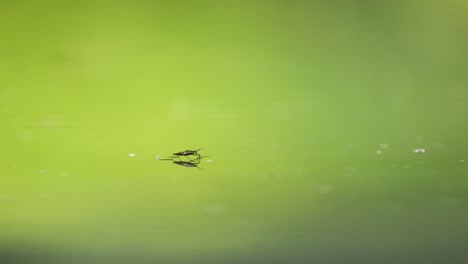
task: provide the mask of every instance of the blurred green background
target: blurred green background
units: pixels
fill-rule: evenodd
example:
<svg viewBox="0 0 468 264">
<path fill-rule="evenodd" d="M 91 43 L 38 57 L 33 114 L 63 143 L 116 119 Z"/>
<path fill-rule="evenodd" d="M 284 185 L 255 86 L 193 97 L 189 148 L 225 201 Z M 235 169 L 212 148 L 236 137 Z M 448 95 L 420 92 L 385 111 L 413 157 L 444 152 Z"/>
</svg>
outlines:
<svg viewBox="0 0 468 264">
<path fill-rule="evenodd" d="M 466 1 L 300 1 L 16 1 L 0 0 L 0 263 L 468 263 L 468 146 L 467 135 L 468 97 L 468 5 Z M 173 152 L 202 148 L 200 169 L 183 167 L 155 158 L 171 156 Z M 416 148 L 424 149 L 426 153 L 413 153 Z"/>
</svg>

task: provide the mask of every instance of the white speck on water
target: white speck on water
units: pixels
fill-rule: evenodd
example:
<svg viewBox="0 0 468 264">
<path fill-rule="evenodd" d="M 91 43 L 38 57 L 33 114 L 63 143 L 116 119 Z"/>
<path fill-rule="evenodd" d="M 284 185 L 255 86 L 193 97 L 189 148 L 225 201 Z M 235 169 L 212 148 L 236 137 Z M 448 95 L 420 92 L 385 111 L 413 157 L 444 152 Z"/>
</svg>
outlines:
<svg viewBox="0 0 468 264">
<path fill-rule="evenodd" d="M 382 151 L 378 150 L 377 149 L 376 154 L 382 154 Z"/>
<path fill-rule="evenodd" d="M 207 161 L 207 162 L 211 162 L 214 161 L 210 159 L 208 160 Z"/>
<path fill-rule="evenodd" d="M 157 154 L 156 159 L 160 160 L 158 159 L 161 159 L 161 157 L 162 156 L 158 155 Z"/>
<path fill-rule="evenodd" d="M 426 152 L 426 150 L 422 148 L 416 148 L 418 149 L 414 149 L 413 152 L 413 153 L 417 153 L 421 154 Z"/>
<path fill-rule="evenodd" d="M 134 157 L 136 155 L 134 153 L 130 153 L 129 155 L 130 157 Z"/>
</svg>

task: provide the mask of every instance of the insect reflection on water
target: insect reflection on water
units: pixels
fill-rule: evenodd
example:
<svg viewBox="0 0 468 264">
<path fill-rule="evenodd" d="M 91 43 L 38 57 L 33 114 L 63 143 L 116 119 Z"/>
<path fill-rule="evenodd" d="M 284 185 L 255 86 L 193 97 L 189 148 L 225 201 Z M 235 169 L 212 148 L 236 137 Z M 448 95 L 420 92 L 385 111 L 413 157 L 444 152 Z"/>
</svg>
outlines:
<svg viewBox="0 0 468 264">
<path fill-rule="evenodd" d="M 199 169 L 202 169 L 197 165 L 201 162 L 200 161 L 199 159 L 198 162 L 188 161 L 173 161 L 173 163 L 181 166 L 188 167 L 195 167 Z"/>
</svg>

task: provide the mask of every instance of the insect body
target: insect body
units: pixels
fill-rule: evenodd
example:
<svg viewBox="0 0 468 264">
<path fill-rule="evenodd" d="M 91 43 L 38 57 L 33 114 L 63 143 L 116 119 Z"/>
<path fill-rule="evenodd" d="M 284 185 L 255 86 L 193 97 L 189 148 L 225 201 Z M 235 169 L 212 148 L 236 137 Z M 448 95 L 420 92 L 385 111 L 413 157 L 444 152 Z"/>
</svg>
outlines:
<svg viewBox="0 0 468 264">
<path fill-rule="evenodd" d="M 173 153 L 173 155 L 178 156 L 188 156 L 195 155 L 200 156 L 200 154 L 198 154 L 198 151 L 202 149 L 201 147 L 200 149 L 194 150 L 187 150 L 175 153 Z"/>
</svg>

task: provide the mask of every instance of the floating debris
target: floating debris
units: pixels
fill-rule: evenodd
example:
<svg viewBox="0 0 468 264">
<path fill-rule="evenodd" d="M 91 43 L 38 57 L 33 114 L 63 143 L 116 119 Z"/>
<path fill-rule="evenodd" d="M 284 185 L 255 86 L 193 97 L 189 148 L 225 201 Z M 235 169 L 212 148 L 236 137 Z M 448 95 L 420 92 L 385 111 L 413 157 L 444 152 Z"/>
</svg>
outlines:
<svg viewBox="0 0 468 264">
<path fill-rule="evenodd" d="M 426 152 L 426 150 L 422 148 L 416 148 L 418 149 L 414 149 L 413 152 L 413 153 L 417 153 L 421 154 Z"/>
<path fill-rule="evenodd" d="M 134 153 L 130 153 L 129 155 L 130 157 L 134 157 L 136 155 Z"/>
<path fill-rule="evenodd" d="M 158 155 L 157 154 L 156 159 L 160 160 L 158 159 L 161 159 L 161 157 L 162 156 Z"/>
</svg>

